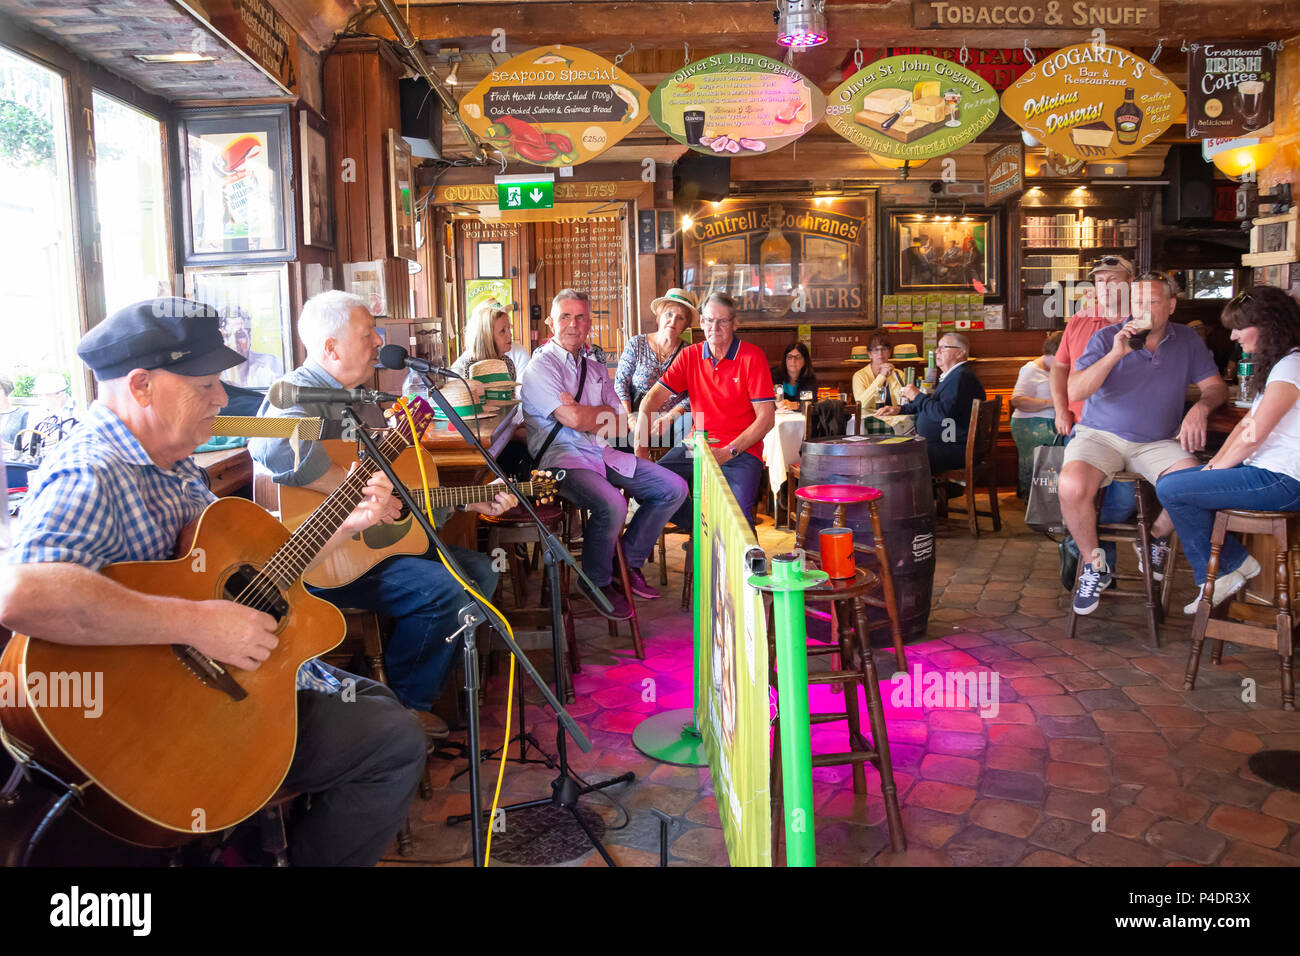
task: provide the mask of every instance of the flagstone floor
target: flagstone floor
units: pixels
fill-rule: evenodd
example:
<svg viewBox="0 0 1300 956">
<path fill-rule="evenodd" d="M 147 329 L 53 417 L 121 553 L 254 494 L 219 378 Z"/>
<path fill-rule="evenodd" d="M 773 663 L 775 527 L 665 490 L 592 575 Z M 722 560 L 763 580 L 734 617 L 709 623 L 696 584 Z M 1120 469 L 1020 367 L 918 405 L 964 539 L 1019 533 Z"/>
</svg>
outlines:
<svg viewBox="0 0 1300 956">
<path fill-rule="evenodd" d="M 891 701 L 893 654 L 877 651 L 889 737 L 908 847 L 901 855 L 890 852 L 878 777 L 868 766 L 868 794 L 854 795 L 848 767 L 814 770 L 817 863 L 845 865 L 1294 865 L 1300 862 L 1300 795 L 1259 781 L 1245 764 L 1250 754 L 1264 748 L 1300 748 L 1300 713 L 1281 712 L 1277 656 L 1229 644 L 1219 667 L 1204 656 L 1196 691 L 1182 690 L 1191 621 L 1180 613 L 1194 589 L 1183 561 L 1159 650 L 1148 647 L 1141 604 L 1106 600 L 1069 641 L 1063 633 L 1068 597 L 1059 585 L 1056 545 L 1025 528 L 1014 495 L 1003 495 L 1003 531 L 972 540 L 961 523 L 940 527 L 934 603 L 927 640 L 908 646 L 909 665 L 929 671 L 997 674 L 998 712 L 982 718 L 977 707 L 913 706 L 913 700 Z M 636 781 L 582 799 L 619 865 L 659 866 L 662 813 L 668 817 L 668 865 L 726 865 L 727 859 L 708 772 L 658 764 L 638 754 L 630 733 L 647 714 L 691 704 L 691 621 L 680 609 L 682 538 L 669 538 L 669 583 L 660 601 L 638 604 L 647 658 L 635 659 L 625 624 L 612 639 L 602 621 L 578 622 L 583 671 L 575 677 L 576 702 L 570 709 L 594 743 L 590 754 L 569 747 L 573 766 L 587 780 L 634 772 Z M 413 804 L 414 854 L 388 857 L 388 865 L 468 864 L 469 826 L 448 827 L 443 818 L 469 807 L 464 760 L 431 760 L 432 797 Z M 560 812 L 546 808 L 494 835 L 494 866 L 570 858 L 562 865 L 605 865 Z M 500 804 L 549 796 L 554 773 L 543 765 L 506 764 Z M 484 746 L 497 746 L 503 738 L 506 684 L 505 663 L 489 676 L 482 724 Z M 555 723 L 534 688 L 525 687 L 527 727 L 548 751 L 555 752 Z M 821 753 L 845 749 L 843 724 L 813 728 L 813 750 Z M 790 546 L 793 538 L 762 519 L 759 542 L 771 554 Z M 490 798 L 500 763 L 484 763 L 485 790 Z M 544 675 L 550 673 L 550 652 L 530 655 Z M 1256 702 L 1243 701 L 1243 679 L 1256 681 Z M 1136 557 L 1121 553 L 1121 567 L 1133 571 Z M 647 578 L 658 585 L 658 569 L 647 566 Z"/>
</svg>

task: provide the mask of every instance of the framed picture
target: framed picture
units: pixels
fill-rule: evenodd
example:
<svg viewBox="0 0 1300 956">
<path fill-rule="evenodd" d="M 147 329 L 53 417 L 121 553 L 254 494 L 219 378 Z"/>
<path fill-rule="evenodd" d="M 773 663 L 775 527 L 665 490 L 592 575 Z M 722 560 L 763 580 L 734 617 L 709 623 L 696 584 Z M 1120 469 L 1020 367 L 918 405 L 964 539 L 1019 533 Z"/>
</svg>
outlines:
<svg viewBox="0 0 1300 956">
<path fill-rule="evenodd" d="M 373 316 L 387 316 L 387 294 L 383 260 L 362 261 L 343 264 L 343 284 L 344 290 L 358 295 L 367 303 L 367 307 Z"/>
<path fill-rule="evenodd" d="M 190 266 L 256 261 L 293 259 L 296 255 L 296 238 L 291 217 L 293 206 L 291 151 L 289 137 L 289 106 L 181 110 L 178 114 L 178 135 L 185 265 Z"/>
<path fill-rule="evenodd" d="M 289 312 L 288 267 L 286 263 L 262 266 L 187 267 L 184 272 L 187 297 L 211 306 L 221 317 L 221 328 L 226 345 L 246 357 L 246 362 L 221 374 L 222 380 L 231 384 L 252 388 L 266 388 L 285 373 L 287 357 L 292 354 L 291 327 Z"/>
<path fill-rule="evenodd" d="M 504 242 L 478 241 L 476 245 L 477 257 L 477 277 L 482 278 L 504 278 Z"/>
<path fill-rule="evenodd" d="M 1297 227 L 1300 222 L 1300 209 L 1293 207 L 1287 213 L 1254 219 L 1250 234 L 1250 251 L 1241 257 L 1243 266 L 1261 267 L 1297 262 Z"/>
<path fill-rule="evenodd" d="M 415 189 L 411 149 L 397 130 L 389 129 L 387 133 L 388 141 L 389 193 L 392 230 L 393 255 L 411 260 L 416 259 L 415 236 Z"/>
<path fill-rule="evenodd" d="M 299 178 L 302 194 L 303 238 L 304 244 L 329 249 L 333 248 L 334 221 L 330 170 L 326 140 L 326 125 L 324 120 L 311 111 L 304 109 L 299 112 L 299 147 L 300 163 Z"/>
<path fill-rule="evenodd" d="M 670 210 L 660 210 L 656 212 L 658 228 L 658 237 L 657 252 L 673 252 L 676 248 L 676 229 L 674 212 Z"/>
<path fill-rule="evenodd" d="M 895 209 L 887 210 L 883 221 L 887 230 L 884 244 L 885 280 L 883 294 L 935 292 L 972 292 L 993 297 L 1001 295 L 1001 211 L 993 209 L 967 210 L 960 214 L 939 214 L 932 210 Z"/>
<path fill-rule="evenodd" d="M 656 219 L 654 210 L 638 210 L 637 217 L 638 241 L 638 254 L 647 255 L 655 253 L 657 245 L 656 234 Z"/>
</svg>

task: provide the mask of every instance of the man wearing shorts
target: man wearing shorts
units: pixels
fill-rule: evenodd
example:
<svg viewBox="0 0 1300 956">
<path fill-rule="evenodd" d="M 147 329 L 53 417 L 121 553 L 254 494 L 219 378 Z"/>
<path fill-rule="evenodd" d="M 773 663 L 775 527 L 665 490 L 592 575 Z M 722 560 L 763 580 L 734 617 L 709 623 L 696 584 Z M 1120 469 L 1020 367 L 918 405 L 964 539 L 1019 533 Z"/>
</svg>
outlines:
<svg viewBox="0 0 1300 956">
<path fill-rule="evenodd" d="M 1070 401 L 1085 399 L 1082 417 L 1067 448 L 1059 485 L 1062 514 L 1083 558 L 1089 558 L 1079 577 L 1073 603 L 1075 614 L 1089 614 L 1097 607 L 1100 592 L 1112 582 L 1105 558 L 1098 545 L 1094 504 L 1097 491 L 1123 469 L 1140 474 L 1153 485 L 1163 474 L 1197 465 L 1192 452 L 1205 446 L 1208 414 L 1226 399 L 1227 391 L 1208 348 L 1195 332 L 1169 320 L 1176 306 L 1177 284 L 1160 273 L 1146 273 L 1135 280 L 1132 287 L 1132 319 L 1105 327 L 1093 334 L 1068 379 Z M 1173 522 L 1163 512 L 1152 525 L 1153 548 L 1166 549 Z M 1183 416 L 1187 385 L 1195 383 L 1200 390 L 1200 400 Z"/>
</svg>

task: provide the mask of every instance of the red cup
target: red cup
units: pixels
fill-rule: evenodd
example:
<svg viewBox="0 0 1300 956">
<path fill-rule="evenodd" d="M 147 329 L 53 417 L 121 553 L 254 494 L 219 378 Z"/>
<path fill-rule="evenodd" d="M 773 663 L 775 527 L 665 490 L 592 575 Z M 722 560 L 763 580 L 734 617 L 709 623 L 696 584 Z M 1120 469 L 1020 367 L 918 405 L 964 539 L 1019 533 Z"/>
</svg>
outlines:
<svg viewBox="0 0 1300 956">
<path fill-rule="evenodd" d="M 821 567 L 832 579 L 852 579 L 855 574 L 855 567 L 852 532 L 850 528 L 827 528 L 819 532 L 820 543 Z"/>
</svg>

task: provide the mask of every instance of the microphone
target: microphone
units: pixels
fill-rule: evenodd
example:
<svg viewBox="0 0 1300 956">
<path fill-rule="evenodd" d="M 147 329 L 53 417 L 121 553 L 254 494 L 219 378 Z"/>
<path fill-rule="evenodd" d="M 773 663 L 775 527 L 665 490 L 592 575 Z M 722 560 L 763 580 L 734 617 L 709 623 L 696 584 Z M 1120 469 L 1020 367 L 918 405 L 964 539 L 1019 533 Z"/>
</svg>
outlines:
<svg viewBox="0 0 1300 956">
<path fill-rule="evenodd" d="M 424 374 L 435 374 L 455 378 L 460 378 L 458 374 L 448 369 L 434 365 L 426 360 L 416 357 L 412 357 L 404 347 L 394 344 L 382 346 L 379 352 L 379 361 L 385 368 L 399 370 L 408 367 Z"/>
<path fill-rule="evenodd" d="M 396 401 L 398 396 L 374 390 L 357 388 L 352 389 L 298 386 L 285 381 L 276 381 L 268 390 L 268 396 L 272 405 L 281 409 L 306 404 L 342 404 L 361 403 L 374 404 L 379 402 Z"/>
</svg>

